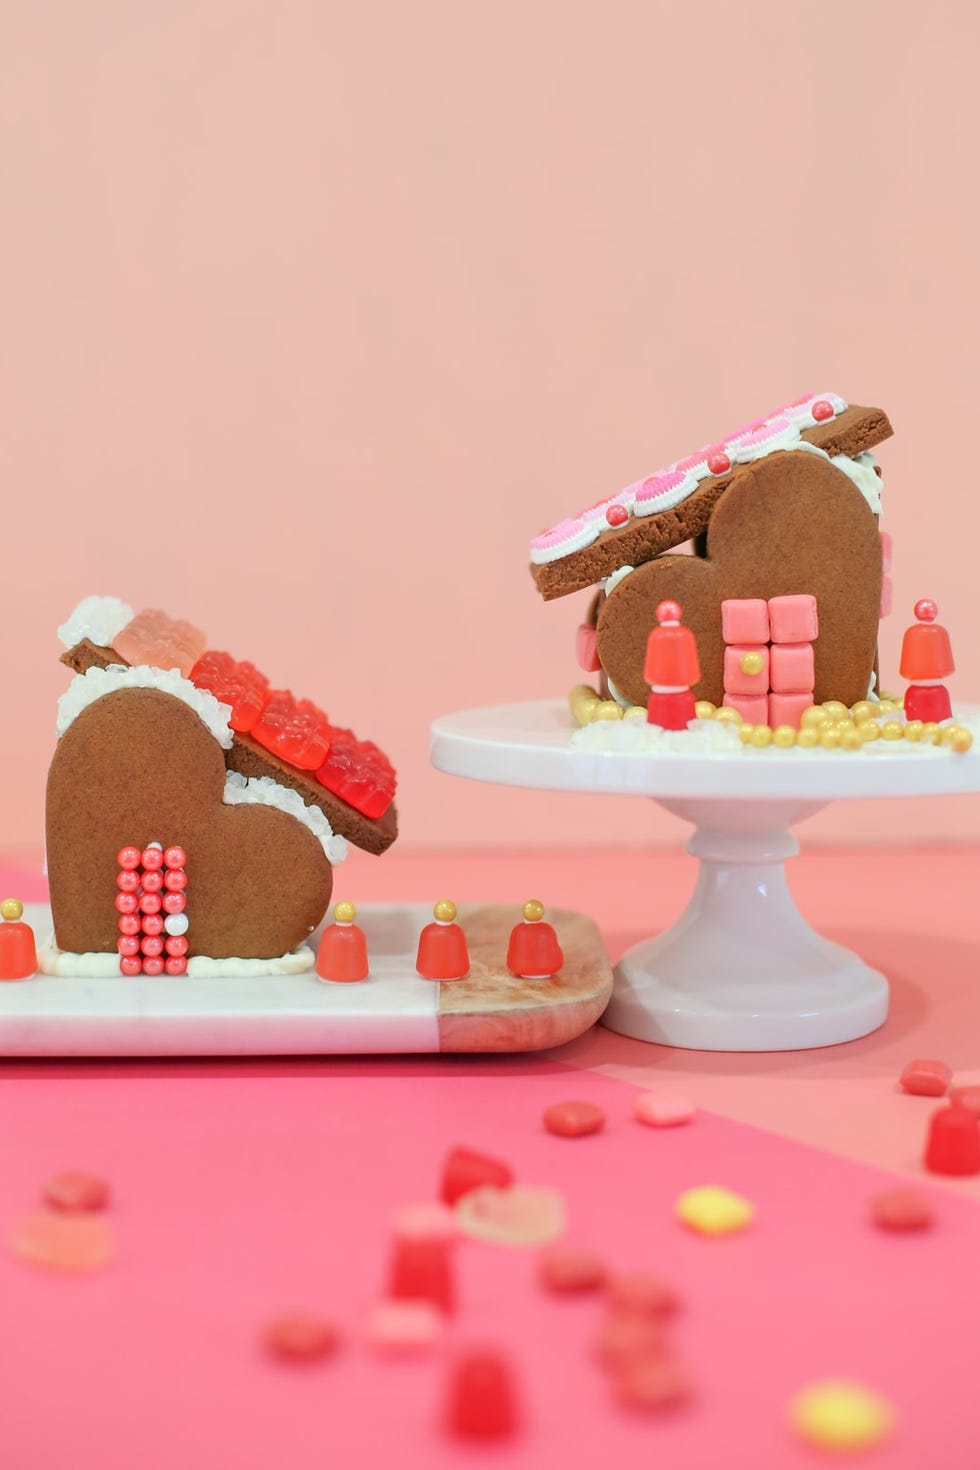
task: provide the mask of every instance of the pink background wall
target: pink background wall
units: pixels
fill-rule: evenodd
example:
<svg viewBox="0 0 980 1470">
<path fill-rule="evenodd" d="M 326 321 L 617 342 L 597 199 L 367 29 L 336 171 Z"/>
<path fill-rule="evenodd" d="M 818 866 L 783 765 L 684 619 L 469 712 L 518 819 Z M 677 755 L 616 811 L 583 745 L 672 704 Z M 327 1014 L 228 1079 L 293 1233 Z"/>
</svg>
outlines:
<svg viewBox="0 0 980 1470">
<path fill-rule="evenodd" d="M 525 568 L 525 541 L 545 523 L 811 385 L 888 408 L 898 434 L 883 450 L 899 615 L 886 627 L 884 669 L 893 669 L 904 612 L 918 595 L 935 594 L 955 638 L 960 696 L 980 695 L 973 444 L 978 432 L 978 11 L 971 3 L 636 3 L 340 5 L 319 0 L 38 3 L 0 16 L 3 230 L 0 281 L 0 469 L 4 491 L 0 615 L 5 636 L 3 846 L 38 846 L 59 669 L 53 629 L 83 593 L 108 590 L 194 618 L 219 645 L 260 662 L 389 746 L 401 769 L 404 838 L 412 844 L 631 840 L 677 835 L 668 819 L 631 801 L 525 795 L 452 782 L 427 767 L 427 723 L 441 710 L 565 691 L 576 678 L 572 638 L 583 600 L 540 604 Z M 813 837 L 972 836 L 977 801 L 832 810 L 809 825 Z"/>
</svg>

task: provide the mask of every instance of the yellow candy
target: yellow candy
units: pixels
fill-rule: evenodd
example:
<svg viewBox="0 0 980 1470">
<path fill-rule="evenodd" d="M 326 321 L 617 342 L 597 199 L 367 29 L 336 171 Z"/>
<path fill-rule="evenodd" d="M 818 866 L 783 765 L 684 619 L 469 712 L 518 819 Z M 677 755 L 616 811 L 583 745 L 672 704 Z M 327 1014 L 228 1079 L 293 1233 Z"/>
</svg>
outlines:
<svg viewBox="0 0 980 1470">
<path fill-rule="evenodd" d="M 913 742 L 918 742 L 921 738 L 924 726 L 922 721 L 914 720 L 906 723 L 903 733 L 906 740 Z"/>
<path fill-rule="evenodd" d="M 764 666 L 764 661 L 762 655 L 757 652 L 747 652 L 740 657 L 740 668 L 743 673 L 749 676 L 759 675 L 762 671 Z"/>
<path fill-rule="evenodd" d="M 862 736 L 856 727 L 851 726 L 842 730 L 840 734 L 840 748 L 850 750 L 860 749 L 863 743 Z"/>
<path fill-rule="evenodd" d="M 841 741 L 841 733 L 839 729 L 835 728 L 823 728 L 819 734 L 819 741 L 822 748 L 827 749 L 832 749 L 839 748 Z"/>
<path fill-rule="evenodd" d="M 738 736 L 742 744 L 751 744 L 756 727 L 750 724 L 742 723 L 738 728 Z"/>
<path fill-rule="evenodd" d="M 613 721 L 623 719 L 623 710 L 616 700 L 605 700 L 597 703 L 593 712 L 593 721 Z"/>
<path fill-rule="evenodd" d="M 964 753 L 970 749 L 974 742 L 973 734 L 967 729 L 961 727 L 958 730 L 956 736 L 950 743 L 952 749 L 958 753 Z"/>
<path fill-rule="evenodd" d="M 940 741 L 945 746 L 950 746 L 959 734 L 963 727 L 954 723 L 941 727 Z"/>
<path fill-rule="evenodd" d="M 920 734 L 920 743 L 928 743 L 933 741 L 940 727 L 934 722 L 925 722 L 922 726 Z"/>
<path fill-rule="evenodd" d="M 641 706 L 631 706 L 623 712 L 623 719 L 646 718 L 647 710 Z"/>
<path fill-rule="evenodd" d="M 772 731 L 768 725 L 759 725 L 755 726 L 750 737 L 750 743 L 757 748 L 764 748 L 770 745 L 772 737 Z"/>
<path fill-rule="evenodd" d="M 779 748 L 793 748 L 796 738 L 796 732 L 793 726 L 787 724 L 783 724 L 775 728 L 772 735 L 772 743 Z"/>
<path fill-rule="evenodd" d="M 695 702 L 695 714 L 698 719 L 710 719 L 714 717 L 716 711 L 716 707 L 711 701 L 703 700 Z"/>
<path fill-rule="evenodd" d="M 721 706 L 716 712 L 715 718 L 718 722 L 738 725 L 742 725 L 742 717 L 740 713 L 733 708 L 726 706 Z"/>
<path fill-rule="evenodd" d="M 569 696 L 569 705 L 572 715 L 580 725 L 588 724 L 592 720 L 594 711 L 600 702 L 599 695 L 590 686 L 578 685 L 571 690 Z"/>
<path fill-rule="evenodd" d="M 736 1232 L 748 1226 L 754 1218 L 755 1210 L 750 1201 L 723 1187 L 710 1185 L 689 1189 L 677 1199 L 674 1212 L 685 1225 L 701 1234 L 718 1235 Z"/>
<path fill-rule="evenodd" d="M 822 705 L 811 705 L 802 711 L 801 720 L 801 727 L 805 728 L 812 727 L 817 728 L 823 725 L 829 718 Z"/>
<path fill-rule="evenodd" d="M 862 743 L 867 743 L 879 739 L 881 735 L 881 730 L 878 724 L 871 720 L 860 721 L 856 728 L 857 733 Z"/>
<path fill-rule="evenodd" d="M 823 708 L 826 714 L 835 719 L 844 719 L 849 718 L 849 712 L 848 707 L 840 701 L 836 700 L 831 700 L 823 702 Z"/>
<path fill-rule="evenodd" d="M 874 718 L 876 712 L 878 707 L 874 701 L 866 700 L 855 702 L 850 711 L 853 720 L 857 723 Z"/>
<path fill-rule="evenodd" d="M 796 735 L 796 743 L 799 747 L 808 749 L 813 748 L 818 745 L 820 737 L 820 733 L 817 727 L 811 726 L 807 726 L 800 729 Z"/>
<path fill-rule="evenodd" d="M 887 741 L 899 740 L 903 738 L 903 726 L 899 721 L 887 720 L 881 726 L 881 737 Z"/>
<path fill-rule="evenodd" d="M 341 901 L 334 906 L 333 913 L 333 917 L 336 922 L 342 924 L 352 924 L 356 918 L 356 906 L 350 901 Z"/>
<path fill-rule="evenodd" d="M 525 902 L 522 908 L 522 915 L 523 919 L 532 922 L 539 921 L 544 917 L 545 907 L 541 901 L 532 899 Z"/>
<path fill-rule="evenodd" d="M 903 702 L 892 696 L 883 695 L 878 702 L 878 709 L 880 713 L 885 714 L 892 713 L 902 706 Z"/>
<path fill-rule="evenodd" d="M 21 919 L 23 912 L 23 904 L 17 898 L 7 898 L 0 903 L 0 914 L 4 920 L 13 921 L 17 921 Z"/>
<path fill-rule="evenodd" d="M 436 920 L 444 922 L 451 922 L 455 921 L 457 914 L 457 909 L 455 903 L 449 900 L 440 900 L 434 905 L 433 914 Z"/>
<path fill-rule="evenodd" d="M 879 691 L 881 701 L 889 702 L 893 708 L 897 708 L 903 704 L 903 700 L 899 695 L 885 691 Z"/>
<path fill-rule="evenodd" d="M 887 1436 L 894 1424 L 894 1413 L 889 1402 L 860 1385 L 842 1380 L 827 1380 L 809 1386 L 796 1395 L 789 1405 L 789 1416 L 794 1429 L 804 1438 L 817 1445 L 836 1450 L 858 1449 L 877 1443 Z"/>
</svg>

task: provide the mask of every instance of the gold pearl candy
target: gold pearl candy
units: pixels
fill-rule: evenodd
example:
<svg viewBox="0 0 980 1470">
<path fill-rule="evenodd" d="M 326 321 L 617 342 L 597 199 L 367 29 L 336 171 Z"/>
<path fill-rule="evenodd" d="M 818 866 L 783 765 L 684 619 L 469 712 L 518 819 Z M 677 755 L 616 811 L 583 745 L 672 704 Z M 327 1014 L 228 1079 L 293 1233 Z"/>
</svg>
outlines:
<svg viewBox="0 0 980 1470">
<path fill-rule="evenodd" d="M 796 736 L 796 732 L 793 726 L 786 724 L 775 727 L 772 736 L 772 744 L 780 748 L 787 749 L 794 747 Z"/>
<path fill-rule="evenodd" d="M 796 744 L 801 748 L 811 749 L 819 745 L 820 733 L 817 727 L 812 725 L 802 727 L 796 734 Z"/>
<path fill-rule="evenodd" d="M 342 924 L 349 924 L 354 922 L 356 918 L 356 907 L 350 900 L 337 902 L 333 909 L 333 917 L 336 922 Z"/>
<path fill-rule="evenodd" d="M 880 701 L 891 703 L 892 709 L 896 708 L 903 703 L 901 697 L 893 693 L 885 691 L 879 691 Z"/>
<path fill-rule="evenodd" d="M 822 705 L 811 705 L 802 712 L 801 719 L 801 728 L 819 728 L 827 722 L 828 717 Z"/>
<path fill-rule="evenodd" d="M 942 727 L 939 740 L 937 743 L 941 743 L 945 746 L 950 746 L 963 727 L 953 723 Z"/>
<path fill-rule="evenodd" d="M 834 719 L 845 719 L 849 718 L 849 711 L 847 706 L 840 701 L 836 700 L 831 700 L 823 702 L 823 708 L 825 713 Z"/>
<path fill-rule="evenodd" d="M 23 912 L 23 905 L 20 900 L 13 898 L 6 898 L 0 904 L 0 914 L 4 920 L 11 921 L 17 921 L 21 919 Z"/>
<path fill-rule="evenodd" d="M 742 721 L 742 716 L 736 709 L 726 706 L 722 706 L 716 710 L 715 718 L 718 722 L 732 724 L 741 725 Z"/>
<path fill-rule="evenodd" d="M 544 916 L 545 906 L 540 900 L 532 899 L 525 902 L 522 907 L 522 916 L 524 920 L 532 922 L 540 921 Z"/>
<path fill-rule="evenodd" d="M 839 748 L 841 741 L 841 733 L 839 729 L 833 728 L 825 728 L 820 731 L 819 738 L 819 742 L 822 748 L 827 749 L 832 749 Z"/>
<path fill-rule="evenodd" d="M 857 724 L 856 731 L 862 744 L 874 741 L 881 737 L 881 730 L 878 724 L 871 720 L 865 720 Z"/>
<path fill-rule="evenodd" d="M 434 918 L 438 921 L 447 922 L 452 922 L 456 919 L 457 913 L 457 908 L 454 902 L 450 900 L 438 900 L 434 906 L 433 911 Z"/>
<path fill-rule="evenodd" d="M 875 702 L 868 700 L 863 700 L 855 703 L 851 708 L 850 713 L 852 718 L 856 724 L 873 719 L 877 710 L 877 706 Z"/>
<path fill-rule="evenodd" d="M 856 750 L 861 748 L 864 742 L 858 730 L 855 726 L 851 726 L 842 730 L 840 737 L 840 748 L 848 750 Z"/>
<path fill-rule="evenodd" d="M 881 735 L 884 740 L 889 741 L 899 740 L 903 738 L 903 726 L 900 722 L 892 720 L 885 720 L 881 726 Z"/>
<path fill-rule="evenodd" d="M 576 685 L 570 692 L 568 701 L 570 710 L 574 719 L 582 726 L 592 722 L 594 711 L 600 702 L 599 696 L 592 687 L 584 685 Z"/>
<path fill-rule="evenodd" d="M 950 743 L 952 750 L 958 753 L 963 753 L 969 750 L 975 741 L 971 731 L 963 727 L 959 727 L 955 737 Z"/>
<path fill-rule="evenodd" d="M 631 706 L 623 712 L 623 720 L 629 719 L 646 718 L 647 710 L 641 706 Z"/>
<path fill-rule="evenodd" d="M 740 668 L 742 672 L 748 676 L 755 676 L 762 672 L 764 665 L 764 660 L 761 654 L 753 651 L 743 654 L 740 659 Z"/>
<path fill-rule="evenodd" d="M 899 703 L 892 699 L 883 697 L 878 704 L 878 710 L 881 715 L 886 715 L 895 712 L 899 707 Z"/>
<path fill-rule="evenodd" d="M 920 743 L 926 743 L 933 741 L 940 727 L 934 722 L 924 722 L 922 726 L 920 734 Z"/>
<path fill-rule="evenodd" d="M 739 738 L 742 744 L 750 744 L 756 727 L 750 724 L 744 723 L 737 727 Z"/>
<path fill-rule="evenodd" d="M 616 700 L 605 700 L 597 703 L 592 715 L 593 721 L 614 721 L 622 719 L 623 710 Z"/>
<path fill-rule="evenodd" d="M 923 731 L 923 721 L 914 720 L 906 723 L 904 729 L 904 739 L 911 742 L 919 742 Z"/>
<path fill-rule="evenodd" d="M 756 725 L 753 730 L 750 739 L 752 746 L 756 748 L 766 748 L 771 744 L 772 736 L 772 731 L 768 725 Z"/>
<path fill-rule="evenodd" d="M 715 715 L 716 711 L 716 707 L 711 701 L 703 700 L 695 702 L 695 714 L 698 719 L 712 719 Z"/>
</svg>

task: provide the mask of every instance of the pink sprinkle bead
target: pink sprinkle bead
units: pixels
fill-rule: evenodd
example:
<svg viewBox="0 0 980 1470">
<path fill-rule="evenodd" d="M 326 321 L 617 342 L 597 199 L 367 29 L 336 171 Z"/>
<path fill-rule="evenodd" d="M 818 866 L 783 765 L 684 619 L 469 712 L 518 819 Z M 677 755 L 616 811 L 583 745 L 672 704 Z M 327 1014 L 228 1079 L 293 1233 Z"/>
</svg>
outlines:
<svg viewBox="0 0 980 1470">
<path fill-rule="evenodd" d="M 145 893 L 140 897 L 139 904 L 139 908 L 142 913 L 151 915 L 159 913 L 161 906 L 161 900 L 158 894 L 152 893 Z"/>
<path fill-rule="evenodd" d="M 150 870 L 142 874 L 142 886 L 145 892 L 152 893 L 158 892 L 162 889 L 164 881 L 163 875 L 160 870 Z"/>
<path fill-rule="evenodd" d="M 693 1119 L 696 1110 L 693 1104 L 684 1096 L 650 1091 L 638 1095 L 634 1101 L 634 1114 L 639 1121 L 651 1127 L 670 1127 L 688 1123 Z"/>
<path fill-rule="evenodd" d="M 130 957 L 137 956 L 140 952 L 140 942 L 139 935 L 121 935 L 117 940 L 117 951 L 121 956 Z"/>
<path fill-rule="evenodd" d="M 115 902 L 115 906 L 118 912 L 125 915 L 134 914 L 138 908 L 138 900 L 136 895 L 132 893 L 119 893 L 116 897 Z"/>
<path fill-rule="evenodd" d="M 122 869 L 117 876 L 117 887 L 121 892 L 128 893 L 134 893 L 139 889 L 141 881 L 140 875 L 137 871 L 126 869 Z"/>
<path fill-rule="evenodd" d="M 180 935 L 178 936 L 168 936 L 165 942 L 165 952 L 170 957 L 180 957 L 186 955 L 189 946 L 186 936 Z"/>
<path fill-rule="evenodd" d="M 139 916 L 135 914 L 124 914 L 119 918 L 118 927 L 121 934 L 128 936 L 139 935 L 141 928 L 141 922 Z"/>
<path fill-rule="evenodd" d="M 184 974 L 187 968 L 187 960 L 182 956 L 168 957 L 164 964 L 165 972 L 170 976 L 178 976 Z"/>
<path fill-rule="evenodd" d="M 146 914 L 142 920 L 142 931 L 144 935 L 151 936 L 155 936 L 159 935 L 163 932 L 164 922 L 160 914 Z"/>
<path fill-rule="evenodd" d="M 155 956 L 150 956 L 143 959 L 143 970 L 146 975 L 159 975 L 163 973 L 164 969 L 164 962 L 162 958 Z"/>
<path fill-rule="evenodd" d="M 142 960 L 138 957 L 131 957 L 125 956 L 120 958 L 119 963 L 119 968 L 122 974 L 130 977 L 138 975 L 141 973 L 143 966 Z"/>
<path fill-rule="evenodd" d="M 169 891 L 179 891 L 184 889 L 187 884 L 187 876 L 183 869 L 178 868 L 167 871 L 163 879 L 164 886 Z"/>
<path fill-rule="evenodd" d="M 146 847 L 141 854 L 141 865 L 145 871 L 152 871 L 157 870 L 163 866 L 164 860 L 164 855 L 161 849 L 157 847 Z"/>
<path fill-rule="evenodd" d="M 178 869 L 184 867 L 186 862 L 186 855 L 184 849 L 178 846 L 171 846 L 166 849 L 164 853 L 164 862 L 167 868 L 172 869 Z"/>
<path fill-rule="evenodd" d="M 182 892 L 168 892 L 164 894 L 162 902 L 163 909 L 166 913 L 171 915 L 180 913 L 184 911 L 186 904 L 186 895 Z"/>
<path fill-rule="evenodd" d="M 141 951 L 144 956 L 157 957 L 163 953 L 164 942 L 162 938 L 158 936 L 148 936 L 143 939 L 140 946 Z"/>
<path fill-rule="evenodd" d="M 141 856 L 140 850 L 134 846 L 126 846 L 121 849 L 116 857 L 119 868 L 129 870 L 139 868 Z"/>
<path fill-rule="evenodd" d="M 378 1304 L 373 1310 L 368 1320 L 366 1334 L 369 1344 L 379 1352 L 402 1353 L 422 1351 L 431 1347 L 444 1328 L 442 1315 L 434 1305 L 426 1301 L 389 1299 Z"/>
</svg>

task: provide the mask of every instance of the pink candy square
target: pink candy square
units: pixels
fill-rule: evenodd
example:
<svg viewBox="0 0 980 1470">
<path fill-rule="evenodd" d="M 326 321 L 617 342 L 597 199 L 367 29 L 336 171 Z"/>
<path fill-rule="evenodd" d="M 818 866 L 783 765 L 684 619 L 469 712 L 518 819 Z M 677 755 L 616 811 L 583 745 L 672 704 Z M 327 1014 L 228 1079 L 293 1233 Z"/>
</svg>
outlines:
<svg viewBox="0 0 980 1470">
<path fill-rule="evenodd" d="M 730 693 L 740 695 L 764 695 L 769 689 L 770 650 L 766 644 L 756 645 L 737 644 L 726 647 L 724 661 L 724 688 L 726 695 Z M 741 660 L 748 655 L 758 655 L 762 661 L 761 671 L 753 675 L 742 670 Z"/>
<path fill-rule="evenodd" d="M 768 644 L 770 637 L 768 603 L 763 599 L 728 599 L 721 602 L 723 642 L 727 644 Z"/>
<path fill-rule="evenodd" d="M 810 642 L 818 636 L 817 598 L 808 594 L 794 595 L 769 598 L 770 637 L 773 644 Z"/>
<path fill-rule="evenodd" d="M 812 692 L 814 685 L 814 657 L 812 643 L 782 643 L 773 645 L 770 651 L 770 689 L 774 694 Z"/>
<path fill-rule="evenodd" d="M 751 697 L 725 693 L 724 706 L 734 709 L 741 715 L 743 722 L 754 725 L 768 723 L 768 700 L 766 695 Z"/>
<path fill-rule="evenodd" d="M 784 724 L 799 728 L 802 712 L 813 703 L 813 690 L 802 693 L 771 693 L 768 700 L 768 722 L 773 728 Z"/>
<path fill-rule="evenodd" d="M 596 648 L 596 632 L 595 627 L 589 624 L 582 624 L 578 626 L 576 644 L 577 660 L 580 668 L 586 672 L 597 672 L 601 667 Z"/>
<path fill-rule="evenodd" d="M 887 616 L 891 613 L 893 604 L 893 589 L 891 576 L 886 573 L 882 578 L 880 605 L 879 615 L 881 619 Z"/>
</svg>

